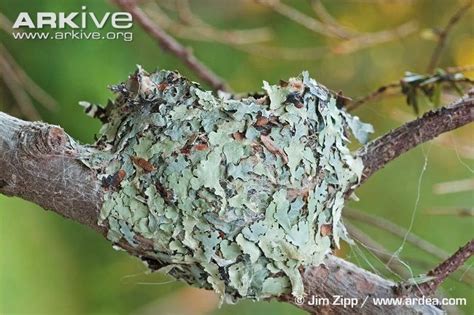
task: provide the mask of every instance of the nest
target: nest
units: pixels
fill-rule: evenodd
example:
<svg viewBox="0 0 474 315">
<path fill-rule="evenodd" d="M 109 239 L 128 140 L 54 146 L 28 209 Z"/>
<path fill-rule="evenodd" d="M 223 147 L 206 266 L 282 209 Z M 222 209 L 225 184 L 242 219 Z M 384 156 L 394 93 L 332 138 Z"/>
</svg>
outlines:
<svg viewBox="0 0 474 315">
<path fill-rule="evenodd" d="M 149 74 L 140 68 L 127 81 L 111 88 L 119 96 L 104 108 L 88 106 L 89 111 L 104 122 L 96 146 L 101 149 L 83 161 L 86 165 L 97 170 L 106 192 L 98 223 L 108 227 L 108 238 L 115 243 L 125 240 L 131 246 L 137 246 L 137 239 L 147 239 L 152 246 L 146 256 L 158 261 L 162 271 L 195 286 L 216 290 L 228 303 L 242 298 L 261 299 L 289 292 L 299 297 L 305 294 L 299 266 L 318 265 L 348 235 L 340 219 L 346 192 L 358 184 L 363 168 L 362 161 L 352 156 L 347 146 L 349 129 L 363 142 L 372 126 L 362 123 L 337 106 L 336 97 L 326 88 L 309 77 L 307 72 L 277 85 L 264 84 L 264 92 L 238 100 L 222 93 L 217 97 L 172 71 L 159 71 Z"/>
</svg>

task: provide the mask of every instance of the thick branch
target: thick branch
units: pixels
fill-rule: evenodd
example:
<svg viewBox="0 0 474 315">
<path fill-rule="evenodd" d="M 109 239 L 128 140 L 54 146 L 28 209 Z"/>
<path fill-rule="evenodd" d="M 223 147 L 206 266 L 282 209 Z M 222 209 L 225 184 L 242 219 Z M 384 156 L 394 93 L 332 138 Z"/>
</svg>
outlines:
<svg viewBox="0 0 474 315">
<path fill-rule="evenodd" d="M 100 186 L 94 174 L 77 160 L 78 155 L 86 153 L 85 149 L 74 142 L 60 127 L 37 122 L 32 123 L 20 120 L 0 112 L 0 193 L 10 196 L 17 196 L 54 211 L 63 216 L 98 230 L 97 221 L 97 215 L 102 203 Z"/>
<path fill-rule="evenodd" d="M 421 117 L 402 126 L 372 141 L 359 150 L 358 154 L 362 159 L 365 167 L 362 181 L 364 181 L 387 164 L 402 154 L 414 148 L 419 145 L 432 139 L 443 133 L 459 128 L 473 121 L 474 121 L 474 90 L 471 90 L 467 95 L 448 106 L 427 113 Z"/>
<path fill-rule="evenodd" d="M 280 301 L 286 301 L 299 307 L 313 314 L 389 314 L 444 314 L 441 310 L 433 306 L 420 305 L 382 306 L 374 305 L 373 300 L 379 298 L 405 298 L 396 294 L 395 290 L 396 284 L 392 282 L 382 278 L 338 257 L 330 256 L 325 259 L 325 264 L 317 267 L 312 267 L 302 271 L 305 287 L 306 297 L 303 301 L 295 299 L 291 294 L 280 297 Z M 338 303 L 337 296 L 348 299 L 352 299 L 353 307 L 348 306 L 344 307 L 336 305 L 331 305 Z M 322 298 L 328 299 L 329 305 L 321 305 L 325 303 Z M 313 296 L 316 302 L 319 301 L 320 305 L 313 305 Z"/>
</svg>

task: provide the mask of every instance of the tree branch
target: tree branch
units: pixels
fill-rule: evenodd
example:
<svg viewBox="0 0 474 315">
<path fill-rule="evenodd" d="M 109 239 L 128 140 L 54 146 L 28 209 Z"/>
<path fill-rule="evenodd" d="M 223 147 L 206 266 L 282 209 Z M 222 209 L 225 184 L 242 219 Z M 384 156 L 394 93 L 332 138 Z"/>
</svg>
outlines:
<svg viewBox="0 0 474 315">
<path fill-rule="evenodd" d="M 131 14 L 136 22 L 152 37 L 156 40 L 162 49 L 174 55 L 183 61 L 189 69 L 190 69 L 204 82 L 205 82 L 211 86 L 213 90 L 228 90 L 226 83 L 216 74 L 194 56 L 191 50 L 183 46 L 156 24 L 137 6 L 135 1 L 131 0 L 113 0 L 117 6 Z"/>
<path fill-rule="evenodd" d="M 439 62 L 442 52 L 446 44 L 447 39 L 449 34 L 452 29 L 468 11 L 472 5 L 472 0 L 468 0 L 466 4 L 459 8 L 455 13 L 449 20 L 446 26 L 442 30 L 438 30 L 437 34 L 438 36 L 438 42 L 434 50 L 427 68 L 428 73 L 432 72 L 437 66 Z"/>
<path fill-rule="evenodd" d="M 27 122 L 0 112 L 0 193 L 10 196 L 16 196 L 37 204 L 45 209 L 49 209 L 63 216 L 88 226 L 98 231 L 102 230 L 97 225 L 97 215 L 102 204 L 100 184 L 92 172 L 78 161 L 78 157 L 82 154 L 86 154 L 87 149 L 80 146 L 59 127 L 38 122 Z"/>
<path fill-rule="evenodd" d="M 361 157 L 364 163 L 363 182 L 384 166 L 402 154 L 414 148 L 420 144 L 428 141 L 444 133 L 463 126 L 474 121 L 474 89 L 460 99 L 450 105 L 437 110 L 428 112 L 421 117 L 402 126 L 372 141 L 359 150 L 357 155 Z"/>
<path fill-rule="evenodd" d="M 342 315 L 359 314 L 385 314 L 389 315 L 406 314 L 443 314 L 444 312 L 434 306 L 424 305 L 404 305 L 396 306 L 374 305 L 373 299 L 380 298 L 402 298 L 395 293 L 396 284 L 391 281 L 382 278 L 355 265 L 340 258 L 331 255 L 326 258 L 324 265 L 309 268 L 301 271 L 303 277 L 306 295 L 304 300 L 298 300 L 289 294 L 280 297 L 279 300 L 288 302 L 313 314 L 338 314 Z M 353 307 L 347 306 L 331 305 L 336 303 L 336 295 L 348 299 L 348 298 L 357 299 L 357 304 Z M 317 302 L 320 298 L 327 298 L 330 303 L 327 305 L 313 305 L 313 296 Z M 352 300 L 355 305 L 356 300 Z M 320 303 L 324 303 L 322 299 Z"/>
<path fill-rule="evenodd" d="M 420 284 L 416 286 L 411 287 L 412 291 L 416 292 L 421 295 L 430 295 L 434 293 L 442 282 L 451 274 L 464 264 L 474 253 L 474 239 L 466 244 L 457 251 L 450 257 L 444 261 L 435 268 L 427 273 L 427 276 L 433 277 L 434 279 Z"/>
</svg>

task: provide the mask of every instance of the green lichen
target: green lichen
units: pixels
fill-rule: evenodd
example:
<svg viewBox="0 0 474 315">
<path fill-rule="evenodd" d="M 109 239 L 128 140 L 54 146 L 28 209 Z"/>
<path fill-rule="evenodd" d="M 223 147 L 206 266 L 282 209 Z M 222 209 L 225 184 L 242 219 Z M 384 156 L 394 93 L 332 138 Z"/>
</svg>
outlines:
<svg viewBox="0 0 474 315">
<path fill-rule="evenodd" d="M 119 97 L 100 112 L 103 125 L 97 145 L 104 152 L 85 159 L 84 163 L 97 170 L 106 190 L 99 223 L 109 229 L 108 238 L 113 242 L 124 240 L 134 247 L 145 238 L 152 245 L 146 255 L 157 261 L 164 271 L 195 286 L 213 289 L 230 303 L 241 298 L 261 299 L 290 292 L 296 297 L 305 294 L 298 267 L 320 264 L 326 255 L 339 245 L 340 239 L 348 239 L 341 217 L 345 193 L 358 184 L 363 168 L 361 160 L 353 157 L 348 148 L 347 130 L 352 129 L 355 136 L 364 141 L 372 128 L 336 106 L 336 98 L 324 87 L 309 77 L 307 72 L 278 85 L 264 84 L 265 95 L 236 100 L 226 95 L 217 97 L 182 77 L 177 72 L 159 71 L 149 74 L 140 68 L 125 83 L 112 87 Z"/>
</svg>

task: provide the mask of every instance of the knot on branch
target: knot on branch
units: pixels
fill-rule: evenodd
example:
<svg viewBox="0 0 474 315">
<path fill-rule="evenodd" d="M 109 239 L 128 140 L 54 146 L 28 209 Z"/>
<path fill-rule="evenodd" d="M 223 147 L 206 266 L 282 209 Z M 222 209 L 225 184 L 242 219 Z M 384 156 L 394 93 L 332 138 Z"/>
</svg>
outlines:
<svg viewBox="0 0 474 315">
<path fill-rule="evenodd" d="M 18 138 L 18 145 L 22 148 L 20 152 L 30 157 L 37 158 L 65 153 L 71 153 L 72 149 L 69 145 L 69 138 L 62 128 L 41 123 L 37 123 L 25 126 L 19 131 Z"/>
</svg>

